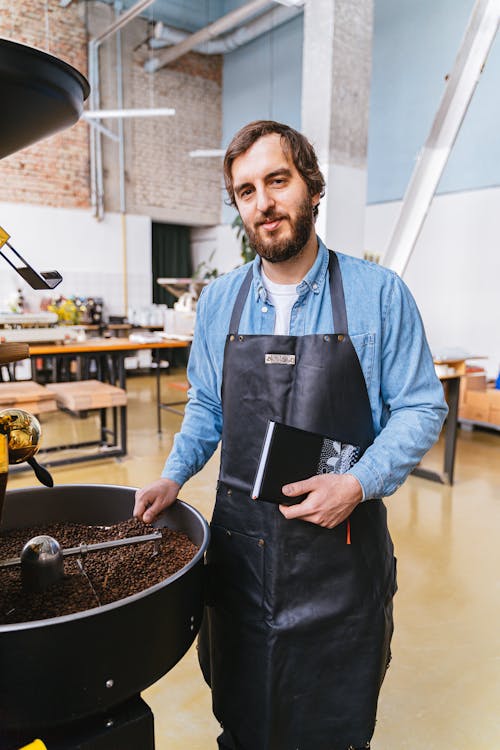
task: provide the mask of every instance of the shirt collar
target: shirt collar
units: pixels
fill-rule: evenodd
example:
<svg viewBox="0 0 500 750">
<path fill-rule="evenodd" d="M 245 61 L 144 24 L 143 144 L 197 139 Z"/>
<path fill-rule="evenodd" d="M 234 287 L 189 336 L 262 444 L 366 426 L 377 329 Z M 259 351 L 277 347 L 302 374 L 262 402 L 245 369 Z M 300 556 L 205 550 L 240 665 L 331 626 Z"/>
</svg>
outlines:
<svg viewBox="0 0 500 750">
<path fill-rule="evenodd" d="M 303 280 L 297 286 L 297 292 L 300 296 L 304 296 L 309 290 L 315 294 L 319 294 L 321 291 L 325 282 L 328 267 L 329 257 L 328 251 L 321 239 L 317 236 L 318 244 L 318 253 L 315 262 Z M 267 291 L 262 281 L 261 270 L 262 262 L 260 256 L 256 256 L 253 267 L 253 280 L 254 298 L 256 302 L 260 301 L 263 302 L 267 300 Z"/>
</svg>

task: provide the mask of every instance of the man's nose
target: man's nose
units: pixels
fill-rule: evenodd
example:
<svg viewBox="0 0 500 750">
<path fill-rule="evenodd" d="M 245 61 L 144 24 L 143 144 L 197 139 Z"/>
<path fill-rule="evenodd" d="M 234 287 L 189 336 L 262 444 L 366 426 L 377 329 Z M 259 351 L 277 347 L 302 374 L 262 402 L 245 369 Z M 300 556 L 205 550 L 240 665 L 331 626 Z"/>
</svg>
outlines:
<svg viewBox="0 0 500 750">
<path fill-rule="evenodd" d="M 256 191 L 256 206 L 259 211 L 263 213 L 267 213 L 274 205 L 274 200 L 272 196 L 266 188 L 261 188 Z"/>
</svg>

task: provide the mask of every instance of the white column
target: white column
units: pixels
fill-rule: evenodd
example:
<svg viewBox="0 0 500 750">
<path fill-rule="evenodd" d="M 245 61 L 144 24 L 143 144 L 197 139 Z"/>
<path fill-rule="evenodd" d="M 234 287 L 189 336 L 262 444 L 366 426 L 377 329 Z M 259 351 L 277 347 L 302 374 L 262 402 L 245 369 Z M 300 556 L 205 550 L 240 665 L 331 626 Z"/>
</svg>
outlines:
<svg viewBox="0 0 500 750">
<path fill-rule="evenodd" d="M 373 0 L 306 0 L 304 14 L 303 80 L 302 85 L 302 131 L 314 145 L 327 185 L 326 195 L 321 202 L 317 224 L 318 233 L 329 247 L 362 257 L 366 203 L 366 173 L 371 65 L 371 48 L 373 24 Z"/>
</svg>

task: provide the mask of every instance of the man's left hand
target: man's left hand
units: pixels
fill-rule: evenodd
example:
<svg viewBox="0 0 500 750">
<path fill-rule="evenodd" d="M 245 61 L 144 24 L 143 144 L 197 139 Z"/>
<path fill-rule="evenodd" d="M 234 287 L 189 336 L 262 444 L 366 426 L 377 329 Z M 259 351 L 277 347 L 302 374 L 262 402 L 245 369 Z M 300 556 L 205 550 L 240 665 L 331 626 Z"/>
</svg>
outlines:
<svg viewBox="0 0 500 750">
<path fill-rule="evenodd" d="M 301 519 L 328 528 L 334 528 L 349 516 L 362 499 L 363 493 L 361 486 L 357 479 L 351 474 L 336 474 L 330 473 L 315 476 L 305 480 L 286 485 L 282 488 L 283 494 L 292 497 L 307 493 L 307 497 L 300 503 L 292 506 L 280 505 L 280 511 L 288 519 Z"/>
</svg>

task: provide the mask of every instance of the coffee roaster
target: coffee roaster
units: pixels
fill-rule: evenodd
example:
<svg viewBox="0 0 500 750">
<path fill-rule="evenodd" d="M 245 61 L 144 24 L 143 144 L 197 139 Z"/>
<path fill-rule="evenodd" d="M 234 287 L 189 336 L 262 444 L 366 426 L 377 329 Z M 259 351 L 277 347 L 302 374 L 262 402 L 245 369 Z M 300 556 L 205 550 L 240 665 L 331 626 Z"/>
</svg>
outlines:
<svg viewBox="0 0 500 750">
<path fill-rule="evenodd" d="M 190 561 L 178 572 L 159 583 L 110 604 L 98 605 L 71 615 L 0 626 L 0 747 L 4 750 L 15 750 L 35 737 L 42 738 L 49 750 L 154 750 L 153 718 L 149 708 L 140 697 L 140 692 L 156 681 L 176 664 L 192 643 L 200 627 L 203 610 L 203 560 L 209 537 L 208 525 L 201 515 L 189 505 L 179 501 L 161 515 L 155 526 L 184 532 L 198 549 Z M 18 565 L 23 586 L 35 591 L 58 585 L 58 568 L 62 579 L 62 553 L 57 541 L 46 536 L 32 538 L 29 528 L 54 523 L 75 523 L 87 526 L 109 526 L 132 517 L 135 497 L 135 488 L 104 485 L 72 485 L 52 487 L 52 478 L 34 459 L 40 440 L 41 430 L 37 419 L 21 410 L 12 409 L 0 411 L 0 450 L 7 448 L 8 463 L 30 462 L 38 478 L 47 488 L 19 489 L 4 493 L 6 482 L 0 484 L 0 530 L 23 529 L 27 542 L 18 560 L 0 560 L 0 568 L 11 564 Z M 5 477 L 5 454 L 0 454 L 0 474 Z M 86 554 L 90 551 L 77 547 L 72 553 Z"/>
<path fill-rule="evenodd" d="M 185 503 L 179 501 L 162 515 L 156 525 L 184 531 L 199 549 L 189 564 L 165 581 L 119 601 L 72 615 L 0 627 L 0 748 L 14 750 L 38 737 L 52 750 L 154 750 L 153 718 L 149 708 L 140 697 L 140 692 L 156 681 L 176 664 L 192 643 L 200 627 L 203 608 L 203 558 L 209 535 L 207 523 L 197 511 Z M 100 525 L 109 525 L 129 518 L 132 514 L 135 492 L 133 488 L 102 485 L 68 485 L 51 488 L 34 488 L 13 490 L 6 493 L 2 517 L 2 529 L 21 528 L 58 521 Z"/>
</svg>

